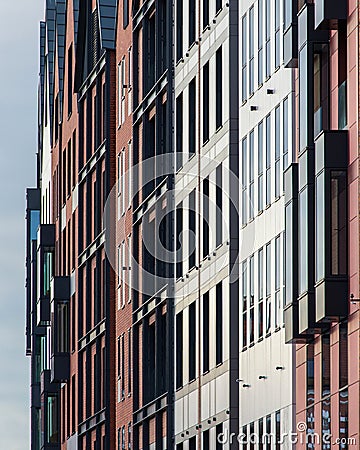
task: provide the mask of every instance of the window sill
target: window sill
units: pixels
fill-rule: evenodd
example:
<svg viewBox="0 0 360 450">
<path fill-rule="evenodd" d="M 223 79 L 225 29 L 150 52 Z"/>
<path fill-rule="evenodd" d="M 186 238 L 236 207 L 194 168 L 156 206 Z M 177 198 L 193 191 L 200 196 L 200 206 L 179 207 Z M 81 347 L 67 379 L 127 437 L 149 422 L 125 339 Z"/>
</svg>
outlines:
<svg viewBox="0 0 360 450">
<path fill-rule="evenodd" d="M 247 346 L 245 346 L 242 348 L 242 352 L 248 351 L 247 350 Z"/>
<path fill-rule="evenodd" d="M 264 339 L 264 337 L 262 336 L 258 338 L 258 343 L 262 342 Z"/>
<path fill-rule="evenodd" d="M 216 129 L 215 133 L 218 134 L 216 133 L 220 132 L 221 129 L 222 131 L 223 125 L 221 125 Z"/>
<path fill-rule="evenodd" d="M 271 336 L 271 331 L 270 331 L 266 333 L 265 338 L 267 338 Z"/>
<path fill-rule="evenodd" d="M 277 326 L 274 331 L 275 332 L 277 332 L 281 330 L 281 327 L 279 326 Z"/>
<path fill-rule="evenodd" d="M 251 348 L 255 346 L 255 342 L 251 342 L 249 345 L 249 348 Z"/>
</svg>

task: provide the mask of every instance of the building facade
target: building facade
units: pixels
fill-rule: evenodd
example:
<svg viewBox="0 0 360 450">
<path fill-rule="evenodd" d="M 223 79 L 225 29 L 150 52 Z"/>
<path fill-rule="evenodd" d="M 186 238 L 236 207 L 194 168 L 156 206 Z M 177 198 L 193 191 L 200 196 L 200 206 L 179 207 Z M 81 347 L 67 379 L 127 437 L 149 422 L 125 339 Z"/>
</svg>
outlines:
<svg viewBox="0 0 360 450">
<path fill-rule="evenodd" d="M 31 359 L 31 449 L 106 450 L 182 450 L 330 448 L 327 438 L 343 438 L 338 448 L 355 448 L 359 441 L 359 373 L 358 130 L 358 7 L 355 2 L 279 0 L 175 0 L 46 0 L 44 21 L 40 25 L 40 63 L 38 105 L 37 185 L 26 192 L 26 353 Z M 306 434 L 293 443 L 289 433 L 300 431 L 299 424 L 305 424 Z"/>
<path fill-rule="evenodd" d="M 316 0 L 315 2 L 287 2 L 284 39 L 284 54 L 286 67 L 296 68 L 296 110 L 294 114 L 296 127 L 296 161 L 285 173 L 286 195 L 286 292 L 285 307 L 286 341 L 296 343 L 296 421 L 305 424 L 310 438 L 299 444 L 297 448 L 331 448 L 333 444 L 340 448 L 356 448 L 359 444 L 359 313 L 357 297 L 359 289 L 358 224 L 358 68 L 359 61 L 358 48 L 358 7 L 355 2 L 336 2 Z"/>
<path fill-rule="evenodd" d="M 295 349 L 285 344 L 283 310 L 285 278 L 284 266 L 284 195 L 283 172 L 293 160 L 294 136 L 292 122 L 295 101 L 292 72 L 284 68 L 283 53 L 283 42 L 284 2 L 277 0 L 242 1 L 239 12 L 240 30 L 239 34 L 240 62 L 239 88 L 240 92 L 240 147 L 239 152 L 241 156 L 240 231 L 241 250 L 240 255 L 240 281 L 239 369 L 240 413 L 239 430 L 246 440 L 255 433 L 261 442 L 265 434 L 274 436 L 273 443 L 280 441 L 281 435 L 292 430 L 294 426 L 294 391 L 295 382 L 294 361 Z M 285 438 L 281 448 L 292 448 L 292 443 Z"/>
</svg>

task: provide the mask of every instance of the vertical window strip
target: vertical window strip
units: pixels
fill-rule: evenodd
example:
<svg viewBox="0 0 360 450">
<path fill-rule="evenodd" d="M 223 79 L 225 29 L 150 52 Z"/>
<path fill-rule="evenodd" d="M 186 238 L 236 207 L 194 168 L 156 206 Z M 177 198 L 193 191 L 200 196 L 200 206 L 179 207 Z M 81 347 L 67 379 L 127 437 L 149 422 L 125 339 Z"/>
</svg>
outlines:
<svg viewBox="0 0 360 450">
<path fill-rule="evenodd" d="M 271 201 L 271 118 L 270 113 L 266 118 L 266 156 L 265 154 L 266 160 L 266 206 L 270 205 Z"/>
<path fill-rule="evenodd" d="M 246 13 L 242 18 L 242 102 L 245 102 L 247 98 L 247 18 Z"/>
<path fill-rule="evenodd" d="M 263 283 L 264 279 L 263 264 L 263 249 L 260 249 L 258 255 L 258 296 L 259 300 L 258 305 L 258 336 L 259 338 L 263 337 L 264 327 L 264 312 L 263 307 L 264 309 L 263 303 L 264 291 L 263 287 L 264 287 Z"/>
<path fill-rule="evenodd" d="M 242 142 L 242 224 L 246 226 L 247 220 L 247 198 L 248 200 L 247 193 L 247 138 L 245 137 Z"/>
<path fill-rule="evenodd" d="M 283 105 L 283 169 L 286 170 L 289 164 L 288 152 L 289 150 L 289 99 L 288 97 L 284 100 Z"/>
<path fill-rule="evenodd" d="M 280 151 L 280 105 L 278 105 L 275 110 L 275 198 L 281 197 L 280 196 L 280 180 L 281 176 Z"/>
<path fill-rule="evenodd" d="M 242 301 L 243 306 L 242 310 L 243 314 L 243 340 L 242 344 L 244 349 L 247 345 L 247 310 L 248 306 L 247 291 L 247 261 L 242 262 L 242 291 L 243 303 Z"/>
<path fill-rule="evenodd" d="M 254 26 L 254 6 L 252 6 L 249 11 L 249 95 L 251 96 L 254 92 L 255 81 L 254 78 L 254 31 L 255 33 Z"/>
<path fill-rule="evenodd" d="M 266 244 L 266 331 L 267 335 L 270 332 L 271 328 L 271 243 Z"/>
<path fill-rule="evenodd" d="M 270 30 L 271 24 L 271 0 L 265 0 L 265 75 L 266 79 L 270 77 L 271 73 L 271 45 L 270 38 L 271 28 Z"/>
<path fill-rule="evenodd" d="M 263 84 L 264 79 L 263 58 L 263 48 L 264 32 L 263 34 L 264 26 L 264 0 L 258 0 L 258 25 L 257 29 L 258 35 L 258 84 L 259 86 Z"/>
<path fill-rule="evenodd" d="M 251 221 L 254 217 L 254 204 L 255 200 L 254 195 L 254 145 L 254 138 L 255 134 L 253 129 L 250 133 L 249 138 L 249 218 Z"/>
</svg>

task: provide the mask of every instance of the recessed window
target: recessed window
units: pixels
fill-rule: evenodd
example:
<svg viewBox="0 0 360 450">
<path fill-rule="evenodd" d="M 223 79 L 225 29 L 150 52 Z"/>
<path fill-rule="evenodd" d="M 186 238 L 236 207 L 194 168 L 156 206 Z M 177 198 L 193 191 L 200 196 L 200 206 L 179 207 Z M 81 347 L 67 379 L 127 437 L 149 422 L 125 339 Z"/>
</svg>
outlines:
<svg viewBox="0 0 360 450">
<path fill-rule="evenodd" d="M 189 361 L 189 381 L 195 380 L 196 376 L 196 341 L 197 343 L 196 334 L 196 301 L 189 305 L 189 326 L 188 330 L 189 336 L 188 334 L 189 340 L 189 351 L 188 355 Z"/>
<path fill-rule="evenodd" d="M 223 290 L 222 281 L 216 285 L 216 365 L 223 363 L 223 297 L 222 288 Z"/>
<path fill-rule="evenodd" d="M 223 88 L 222 57 L 222 46 L 216 51 L 216 129 L 219 129 L 222 125 L 223 118 L 222 117 L 222 110 L 223 92 Z"/>
<path fill-rule="evenodd" d="M 203 374 L 209 370 L 209 351 L 210 329 L 210 317 L 209 292 L 206 292 L 203 296 L 203 300 L 202 304 L 203 308 Z"/>
<path fill-rule="evenodd" d="M 264 58 L 263 47 L 264 35 L 263 31 L 264 27 L 264 0 L 259 0 L 258 3 L 258 25 L 257 29 L 258 37 L 258 84 L 260 85 L 263 83 L 264 79 L 264 71 L 263 62 Z"/>
<path fill-rule="evenodd" d="M 255 32 L 254 25 L 254 7 L 252 6 L 249 11 L 249 95 L 252 95 L 254 92 L 255 81 L 254 78 L 255 65 L 254 54 L 254 36 Z"/>
<path fill-rule="evenodd" d="M 242 101 L 244 102 L 247 98 L 247 18 L 246 13 L 242 18 Z"/>
<path fill-rule="evenodd" d="M 209 63 L 206 63 L 203 68 L 203 124 L 203 143 L 206 143 L 209 139 L 209 121 L 210 117 L 209 104 Z"/>
</svg>

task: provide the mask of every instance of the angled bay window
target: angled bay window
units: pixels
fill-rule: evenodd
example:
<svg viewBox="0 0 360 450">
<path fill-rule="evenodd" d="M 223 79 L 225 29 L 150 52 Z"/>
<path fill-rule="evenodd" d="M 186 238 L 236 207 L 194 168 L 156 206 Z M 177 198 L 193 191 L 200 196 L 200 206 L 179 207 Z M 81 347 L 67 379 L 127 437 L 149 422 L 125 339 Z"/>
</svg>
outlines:
<svg viewBox="0 0 360 450">
<path fill-rule="evenodd" d="M 347 19 L 348 9 L 348 2 L 344 1 L 318 0 L 316 0 L 315 5 L 315 28 L 326 29 L 337 29 L 339 26 L 339 22 Z"/>
<path fill-rule="evenodd" d="M 297 0 L 284 0 L 284 26 L 283 45 L 284 49 L 283 53 L 284 57 L 284 63 L 285 67 L 292 68 L 297 67 L 298 57 L 298 38 L 297 15 L 297 6 L 296 4 Z"/>
<path fill-rule="evenodd" d="M 37 285 L 37 325 L 45 325 L 50 319 L 50 284 L 54 271 L 54 264 L 53 259 L 55 244 L 55 229 L 54 225 L 40 225 L 37 237 L 37 261 L 38 267 L 37 272 L 38 276 Z"/>
<path fill-rule="evenodd" d="M 51 382 L 64 382 L 69 380 L 70 372 L 69 339 L 70 337 L 69 322 L 70 288 L 70 277 L 54 277 L 52 281 L 51 290 L 51 356 L 50 360 L 51 368 Z"/>
<path fill-rule="evenodd" d="M 321 133 L 315 141 L 316 149 L 316 207 L 315 211 L 316 225 L 316 317 L 317 321 L 330 321 L 346 316 L 348 307 L 347 302 L 348 294 L 347 261 L 348 257 L 347 252 L 347 174 L 348 146 L 347 141 L 348 137 L 346 131 L 328 131 Z"/>
</svg>

